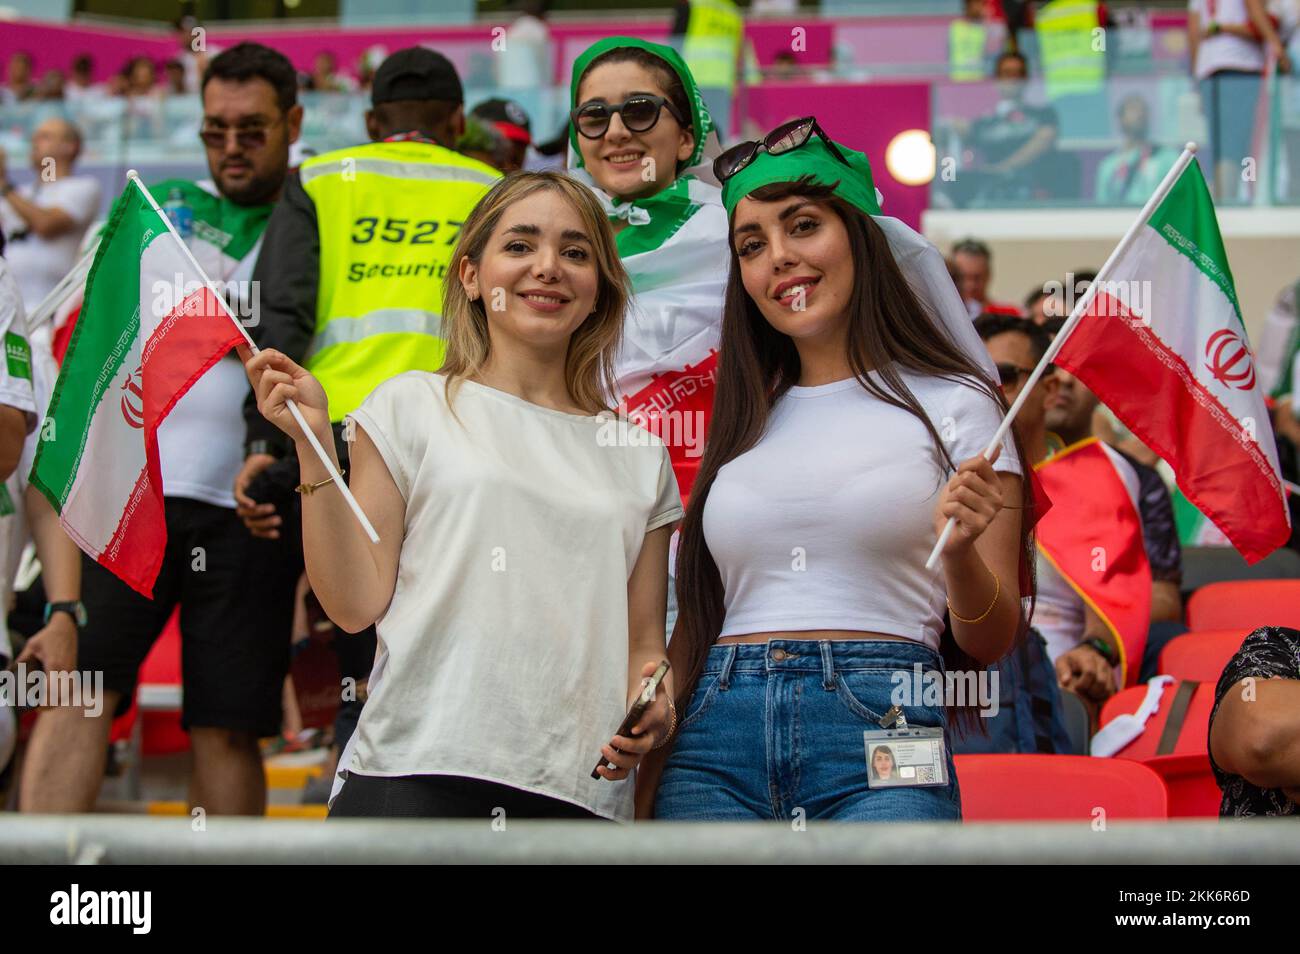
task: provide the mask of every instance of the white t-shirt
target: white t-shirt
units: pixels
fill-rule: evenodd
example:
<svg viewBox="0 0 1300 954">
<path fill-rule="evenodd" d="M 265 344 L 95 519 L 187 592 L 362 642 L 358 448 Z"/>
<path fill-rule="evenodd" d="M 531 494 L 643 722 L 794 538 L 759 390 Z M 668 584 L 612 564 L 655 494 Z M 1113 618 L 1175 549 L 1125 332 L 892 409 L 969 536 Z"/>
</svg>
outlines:
<svg viewBox="0 0 1300 954">
<path fill-rule="evenodd" d="M 854 378 L 814 387 L 792 387 L 775 406 L 758 445 L 723 466 L 710 490 L 703 520 L 706 541 L 720 573 L 725 593 L 726 616 L 720 636 L 765 632 L 834 629 L 887 633 L 919 641 L 938 649 L 947 594 L 941 564 L 929 571 L 923 566 L 936 540 L 933 520 L 939 494 L 949 475 L 926 427 L 915 416 L 872 395 Z M 982 453 L 1004 415 L 986 391 L 900 369 L 900 375 L 935 427 L 955 465 Z M 1021 469 L 1010 435 L 993 469 L 1013 473 Z"/>
<path fill-rule="evenodd" d="M 37 236 L 5 200 L 0 200 L 0 215 L 6 238 L 4 255 L 18 282 L 26 311 L 30 314 L 77 262 L 79 248 L 87 228 L 99 213 L 101 197 L 100 185 L 95 178 L 87 176 L 64 176 L 52 182 L 37 181 L 19 186 L 16 191 L 39 207 L 61 209 L 75 221 L 77 227 L 55 238 L 47 239 Z"/>
<path fill-rule="evenodd" d="M 0 496 L 0 656 L 11 660 L 12 654 L 6 622 L 13 581 L 27 536 L 23 507 L 23 492 L 33 459 L 38 433 L 36 429 L 38 410 L 44 412 L 57 372 L 46 340 L 43 355 L 40 345 L 33 346 L 27 337 L 25 315 L 17 284 L 4 260 L 0 258 L 0 338 L 4 339 L 5 358 L 0 363 L 0 403 L 23 410 L 28 416 L 28 434 L 17 469 L 0 485 L 4 490 Z"/>
<path fill-rule="evenodd" d="M 1084 604 L 1082 598 L 1040 552 L 1036 561 L 1036 597 L 1031 625 L 1039 631 L 1045 639 L 1049 656 L 1053 662 L 1064 653 L 1078 646 L 1084 635 Z M 1129 462 L 1107 444 L 1101 444 L 1122 480 L 1136 510 L 1139 506 L 1140 486 L 1139 476 Z"/>
<path fill-rule="evenodd" d="M 1231 34 L 1221 32 L 1214 36 L 1202 36 L 1198 44 L 1194 73 L 1198 81 L 1220 70 L 1234 70 L 1261 73 L 1266 65 L 1263 44 Z M 1244 0 L 1189 0 L 1189 12 L 1199 13 L 1202 30 L 1212 21 L 1225 25 L 1248 25 L 1250 21 Z"/>
<path fill-rule="evenodd" d="M 406 503 L 404 536 L 393 599 L 376 625 L 380 652 L 347 770 L 374 776 L 449 774 L 495 781 L 576 804 L 606 818 L 632 819 L 633 784 L 591 779 L 591 771 L 626 712 L 629 668 L 627 583 L 647 532 L 680 519 L 682 508 L 667 449 L 658 438 L 622 420 L 557 412 L 468 380 L 453 395 L 458 422 L 447 407 L 443 375 L 412 370 L 383 383 L 351 416 L 375 444 Z"/>
</svg>

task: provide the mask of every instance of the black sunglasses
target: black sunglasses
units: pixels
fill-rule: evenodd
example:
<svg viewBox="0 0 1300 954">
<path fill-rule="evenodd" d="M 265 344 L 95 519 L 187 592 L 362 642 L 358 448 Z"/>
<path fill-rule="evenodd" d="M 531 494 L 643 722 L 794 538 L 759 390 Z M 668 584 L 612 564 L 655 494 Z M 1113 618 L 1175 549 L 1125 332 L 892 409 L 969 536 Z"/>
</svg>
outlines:
<svg viewBox="0 0 1300 954">
<path fill-rule="evenodd" d="M 242 149 L 251 150 L 263 146 L 267 143 L 270 129 L 273 124 L 242 127 L 230 127 L 205 124 L 200 128 L 199 139 L 209 148 L 220 149 L 225 147 L 229 134 L 233 131 L 238 146 Z"/>
<path fill-rule="evenodd" d="M 777 127 L 760 140 L 742 142 L 726 150 L 713 161 L 714 175 L 721 184 L 748 166 L 762 151 L 775 156 L 797 149 L 807 144 L 814 134 L 820 137 L 834 156 L 848 167 L 849 162 L 814 118 L 810 116 L 788 122 Z"/>
<path fill-rule="evenodd" d="M 996 362 L 1001 386 L 1005 388 L 1015 385 L 1023 378 L 1027 378 L 1032 372 L 1033 368 L 1024 368 L 1010 362 Z M 1044 368 L 1043 378 L 1055 372 L 1054 365 L 1050 364 Z"/>
<path fill-rule="evenodd" d="M 589 139 L 599 139 L 607 132 L 612 116 L 616 113 L 620 114 L 624 126 L 631 132 L 646 132 L 657 124 L 662 109 L 667 109 L 680 125 L 686 126 L 686 121 L 673 104 L 663 97 L 647 94 L 637 94 L 618 104 L 598 102 L 588 102 L 572 110 L 570 114 L 571 120 L 580 134 Z"/>
</svg>

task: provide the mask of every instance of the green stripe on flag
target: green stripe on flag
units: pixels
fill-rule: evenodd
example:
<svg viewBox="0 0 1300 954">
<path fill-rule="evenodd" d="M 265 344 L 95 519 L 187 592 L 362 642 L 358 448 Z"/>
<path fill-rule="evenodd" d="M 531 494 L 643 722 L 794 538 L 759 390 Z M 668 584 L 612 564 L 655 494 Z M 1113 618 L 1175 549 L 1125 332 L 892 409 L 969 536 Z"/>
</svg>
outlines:
<svg viewBox="0 0 1300 954">
<path fill-rule="evenodd" d="M 1197 162 L 1190 162 L 1169 193 L 1152 214 L 1148 224 L 1176 251 L 1188 258 L 1207 278 L 1218 286 L 1231 304 L 1243 336 L 1245 332 L 1240 308 L 1218 225 L 1213 202 Z"/>
<path fill-rule="evenodd" d="M 53 428 L 43 425 L 30 479 L 60 514 L 73 486 L 89 434 L 91 422 L 106 392 L 121 371 L 122 364 L 138 336 L 140 325 L 140 261 L 143 250 L 161 230 L 161 223 L 137 186 L 130 182 L 116 201 L 88 277 L 82 308 L 47 411 L 47 420 L 53 422 Z"/>
</svg>

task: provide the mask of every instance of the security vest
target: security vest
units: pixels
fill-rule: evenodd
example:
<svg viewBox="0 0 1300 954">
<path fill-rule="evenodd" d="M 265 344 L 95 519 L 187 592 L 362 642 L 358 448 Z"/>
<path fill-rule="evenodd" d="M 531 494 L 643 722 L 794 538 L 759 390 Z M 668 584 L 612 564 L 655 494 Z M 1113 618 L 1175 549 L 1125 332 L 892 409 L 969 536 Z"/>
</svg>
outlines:
<svg viewBox="0 0 1300 954">
<path fill-rule="evenodd" d="M 302 186 L 315 205 L 319 232 L 319 275 L 314 336 L 304 363 L 326 390 L 333 422 L 355 410 L 377 385 L 408 370 L 436 371 L 444 360 L 445 342 L 440 333 L 443 289 L 456 239 L 471 210 L 501 174 L 487 165 L 430 142 L 414 140 L 370 143 L 309 158 L 299 169 Z"/>
<path fill-rule="evenodd" d="M 981 23 L 972 23 L 962 17 L 953 21 L 950 27 L 949 46 L 950 80 L 962 82 L 983 80 L 988 77 L 985 63 L 986 27 Z"/>
<path fill-rule="evenodd" d="M 724 89 L 731 93 L 736 84 L 736 63 L 743 39 L 743 19 L 733 0 L 690 0 L 690 10 L 682 53 L 699 87 Z"/>
<path fill-rule="evenodd" d="M 1035 24 L 1048 97 L 1054 99 L 1065 95 L 1096 92 L 1102 89 L 1105 77 L 1105 45 L 1094 46 L 1097 37 L 1101 37 L 1098 3 L 1090 0 L 1053 0 L 1036 13 Z"/>
</svg>

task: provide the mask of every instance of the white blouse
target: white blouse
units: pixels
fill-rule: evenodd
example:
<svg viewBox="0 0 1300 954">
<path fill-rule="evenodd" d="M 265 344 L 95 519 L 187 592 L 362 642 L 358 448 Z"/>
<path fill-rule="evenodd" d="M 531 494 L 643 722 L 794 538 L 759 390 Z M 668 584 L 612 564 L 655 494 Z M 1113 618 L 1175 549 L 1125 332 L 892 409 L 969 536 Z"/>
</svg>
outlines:
<svg viewBox="0 0 1300 954">
<path fill-rule="evenodd" d="M 373 441 L 407 504 L 395 595 L 377 624 L 379 655 L 348 769 L 366 775 L 450 774 L 494 781 L 580 805 L 600 816 L 625 820 L 632 818 L 633 783 L 591 779 L 591 770 L 627 711 L 628 665 L 628 581 L 647 532 L 678 520 L 683 513 L 666 446 L 651 434 L 622 420 L 558 412 L 472 381 L 462 381 L 453 398 L 458 421 L 448 409 L 443 375 L 413 370 L 381 384 L 351 416 Z"/>
<path fill-rule="evenodd" d="M 938 650 L 947 595 L 941 564 L 928 571 L 923 567 L 936 539 L 932 516 L 948 476 L 925 425 L 913 415 L 868 393 L 855 377 L 816 387 L 793 387 L 776 403 L 759 443 L 721 468 L 709 493 L 703 520 L 705 539 L 724 583 L 726 616 L 720 637 L 762 632 L 831 629 L 884 633 L 917 640 Z M 902 378 L 936 428 L 955 465 L 981 454 L 1004 416 L 989 394 L 959 383 L 900 370 Z M 1019 474 L 1020 464 L 1009 432 L 994 470 Z"/>
</svg>

